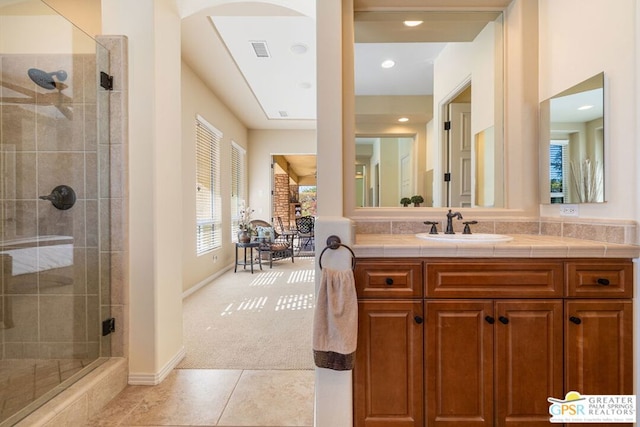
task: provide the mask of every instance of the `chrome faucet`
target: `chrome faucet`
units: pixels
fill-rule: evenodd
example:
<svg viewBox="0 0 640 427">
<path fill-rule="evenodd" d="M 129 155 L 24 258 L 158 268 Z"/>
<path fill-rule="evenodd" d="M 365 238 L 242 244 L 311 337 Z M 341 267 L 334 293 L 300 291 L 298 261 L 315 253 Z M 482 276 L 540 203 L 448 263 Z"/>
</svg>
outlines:
<svg viewBox="0 0 640 427">
<path fill-rule="evenodd" d="M 463 218 L 461 213 L 459 212 L 452 213 L 452 211 L 450 208 L 447 214 L 446 213 L 447 219 L 447 224 L 445 232 L 445 234 L 455 234 L 453 229 L 452 220 L 456 216 L 458 220 L 462 220 Z"/>
</svg>

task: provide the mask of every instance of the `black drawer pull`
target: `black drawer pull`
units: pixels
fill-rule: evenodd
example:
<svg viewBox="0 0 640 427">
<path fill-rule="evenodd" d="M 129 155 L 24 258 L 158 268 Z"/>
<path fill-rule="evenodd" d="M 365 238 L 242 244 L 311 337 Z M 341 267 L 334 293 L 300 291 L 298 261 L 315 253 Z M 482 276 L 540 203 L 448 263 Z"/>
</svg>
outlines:
<svg viewBox="0 0 640 427">
<path fill-rule="evenodd" d="M 393 285 L 394 282 L 392 278 L 386 278 L 385 281 L 386 285 L 390 285 L 389 286 Z"/>
<path fill-rule="evenodd" d="M 424 320 L 421 316 L 417 316 L 417 314 L 414 318 L 415 322 L 418 324 L 422 324 Z"/>
<path fill-rule="evenodd" d="M 486 317 L 485 315 L 485 321 L 490 324 L 494 324 L 495 323 L 495 319 L 491 316 L 487 315 Z"/>
<path fill-rule="evenodd" d="M 509 319 L 503 316 L 500 316 L 499 319 L 500 322 L 506 325 L 507 324 L 509 323 Z"/>
<path fill-rule="evenodd" d="M 581 319 L 577 317 L 573 316 L 569 317 L 569 319 L 572 323 L 573 323 L 577 325 L 581 324 Z"/>
<path fill-rule="evenodd" d="M 598 284 L 603 286 L 607 286 L 610 285 L 610 281 L 608 279 L 604 278 L 598 278 L 597 281 Z"/>
</svg>

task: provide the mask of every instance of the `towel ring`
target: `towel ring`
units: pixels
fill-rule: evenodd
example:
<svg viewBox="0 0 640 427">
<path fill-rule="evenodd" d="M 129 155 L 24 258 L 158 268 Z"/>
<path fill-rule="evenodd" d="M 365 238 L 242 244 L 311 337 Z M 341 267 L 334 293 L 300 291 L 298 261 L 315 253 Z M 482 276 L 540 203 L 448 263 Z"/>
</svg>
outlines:
<svg viewBox="0 0 640 427">
<path fill-rule="evenodd" d="M 336 250 L 340 247 L 344 247 L 344 248 L 348 249 L 352 256 L 352 269 L 355 269 L 355 254 L 352 249 L 348 246 L 342 243 L 339 237 L 335 235 L 332 235 L 327 238 L 327 245 L 320 254 L 319 259 L 319 266 L 322 271 L 322 266 L 321 262 L 324 252 L 328 249 Z"/>
</svg>

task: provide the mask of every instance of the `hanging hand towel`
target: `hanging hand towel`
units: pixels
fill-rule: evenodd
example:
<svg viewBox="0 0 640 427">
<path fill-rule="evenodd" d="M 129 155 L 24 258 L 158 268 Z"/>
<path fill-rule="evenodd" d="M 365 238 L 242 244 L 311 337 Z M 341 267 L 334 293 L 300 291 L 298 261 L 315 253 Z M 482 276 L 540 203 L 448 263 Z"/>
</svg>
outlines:
<svg viewBox="0 0 640 427">
<path fill-rule="evenodd" d="M 313 336 L 313 342 L 314 362 L 318 367 L 336 370 L 351 370 L 353 367 L 357 342 L 358 314 L 357 297 L 354 278 L 352 270 L 337 271 L 325 268 L 322 271 L 321 281 L 317 297 L 314 315 Z"/>
</svg>

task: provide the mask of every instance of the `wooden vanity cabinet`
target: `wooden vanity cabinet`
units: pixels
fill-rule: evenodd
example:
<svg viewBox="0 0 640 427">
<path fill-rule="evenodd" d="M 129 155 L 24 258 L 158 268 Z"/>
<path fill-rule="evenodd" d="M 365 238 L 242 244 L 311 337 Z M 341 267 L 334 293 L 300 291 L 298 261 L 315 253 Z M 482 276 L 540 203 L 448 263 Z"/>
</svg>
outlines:
<svg viewBox="0 0 640 427">
<path fill-rule="evenodd" d="M 423 340 L 423 270 L 421 261 L 385 260 L 358 260 L 354 272 L 359 299 L 358 346 L 353 374 L 354 392 L 354 427 L 407 427 L 424 425 Z"/>
<path fill-rule="evenodd" d="M 565 391 L 574 390 L 584 394 L 627 395 L 633 394 L 632 305 L 632 300 L 608 300 L 598 299 L 582 300 L 569 300 L 565 302 Z"/>
<path fill-rule="evenodd" d="M 424 422 L 423 379 L 423 300 L 380 300 L 378 301 L 359 301 L 359 316 L 358 347 L 353 375 L 354 385 L 354 425 L 365 427 L 399 427 L 422 426 Z"/>
<path fill-rule="evenodd" d="M 632 287 L 633 265 L 628 259 L 387 259 L 357 259 L 355 273 L 359 299 L 359 337 L 354 376 L 354 426 L 482 426 L 533 427 L 549 425 L 548 397 L 562 398 L 572 389 L 583 394 L 633 394 L 632 375 Z"/>
<path fill-rule="evenodd" d="M 445 300 L 426 302 L 426 377 L 427 425 L 448 426 L 547 426 L 549 422 L 547 396 L 562 395 L 563 387 L 562 315 L 563 307 L 560 300 Z"/>
<path fill-rule="evenodd" d="M 632 344 L 633 314 L 633 262 L 628 259 L 588 259 L 566 261 L 565 332 L 564 342 L 565 352 L 565 392 L 573 390 L 578 391 L 582 394 L 596 394 L 629 395 L 633 394 L 633 352 Z"/>
</svg>

